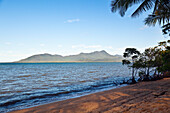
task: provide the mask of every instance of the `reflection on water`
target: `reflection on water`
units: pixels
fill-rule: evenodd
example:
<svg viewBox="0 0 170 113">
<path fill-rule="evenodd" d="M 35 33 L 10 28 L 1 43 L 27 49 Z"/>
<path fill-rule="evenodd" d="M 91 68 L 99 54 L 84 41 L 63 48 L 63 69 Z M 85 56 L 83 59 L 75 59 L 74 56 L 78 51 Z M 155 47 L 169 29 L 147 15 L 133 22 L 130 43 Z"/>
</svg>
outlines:
<svg viewBox="0 0 170 113">
<path fill-rule="evenodd" d="M 126 66 L 122 66 L 121 63 L 51 63 L 29 64 L 12 64 L 8 64 L 0 64 L 0 78 L 1 76 L 0 83 L 0 112 L 6 112 L 7 110 L 11 110 L 29 107 L 35 105 L 37 105 L 53 101 L 58 101 L 58 100 L 71 98 L 71 97 L 93 92 L 97 90 L 106 88 L 114 86 L 113 81 L 117 81 L 121 82 L 124 79 L 129 79 L 129 74 L 128 70 Z"/>
</svg>

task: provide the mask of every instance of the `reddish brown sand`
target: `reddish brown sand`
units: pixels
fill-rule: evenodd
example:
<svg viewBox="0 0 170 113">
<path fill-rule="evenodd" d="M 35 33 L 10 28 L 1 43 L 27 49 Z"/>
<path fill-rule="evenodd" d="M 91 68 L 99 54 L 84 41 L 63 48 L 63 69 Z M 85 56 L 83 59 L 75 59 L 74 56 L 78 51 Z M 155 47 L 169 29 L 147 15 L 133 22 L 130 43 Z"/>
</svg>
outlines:
<svg viewBox="0 0 170 113">
<path fill-rule="evenodd" d="M 124 87 L 111 90 L 92 94 L 85 96 L 73 99 L 66 100 L 49 104 L 39 106 L 31 108 L 21 110 L 12 112 L 13 113 L 88 113 L 139 113 L 170 113 L 170 78 L 164 78 L 164 79 L 156 81 L 145 82 L 141 82 L 133 85 L 126 86 Z"/>
</svg>

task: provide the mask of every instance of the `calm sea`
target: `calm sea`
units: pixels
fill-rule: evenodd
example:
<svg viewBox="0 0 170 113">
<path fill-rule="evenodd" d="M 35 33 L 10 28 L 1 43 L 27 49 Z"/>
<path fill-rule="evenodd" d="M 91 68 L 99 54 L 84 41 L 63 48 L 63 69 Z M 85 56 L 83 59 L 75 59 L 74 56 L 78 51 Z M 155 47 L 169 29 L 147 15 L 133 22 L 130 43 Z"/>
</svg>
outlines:
<svg viewBox="0 0 170 113">
<path fill-rule="evenodd" d="M 118 87 L 113 83 L 121 83 L 125 79 L 129 79 L 130 75 L 128 68 L 120 63 L 26 63 L 1 63 L 0 66 L 0 112 L 6 112 L 35 106 L 61 100 L 78 97 L 87 94 L 105 90 L 106 90 Z"/>
</svg>

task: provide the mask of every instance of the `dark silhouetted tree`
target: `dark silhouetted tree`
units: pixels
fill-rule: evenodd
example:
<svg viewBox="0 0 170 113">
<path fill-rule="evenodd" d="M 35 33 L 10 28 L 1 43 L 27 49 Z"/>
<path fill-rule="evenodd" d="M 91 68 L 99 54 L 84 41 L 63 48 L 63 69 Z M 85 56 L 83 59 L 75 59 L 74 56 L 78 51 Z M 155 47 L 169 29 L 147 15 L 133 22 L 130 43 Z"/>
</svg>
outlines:
<svg viewBox="0 0 170 113">
<path fill-rule="evenodd" d="M 128 65 L 128 67 L 132 68 L 132 83 L 135 83 L 136 82 L 135 77 L 135 69 L 134 64 L 135 62 L 138 58 L 140 54 L 140 53 L 137 49 L 133 48 L 126 48 L 124 53 L 123 56 L 123 57 L 126 59 L 122 60 L 122 64 L 124 65 Z"/>
</svg>

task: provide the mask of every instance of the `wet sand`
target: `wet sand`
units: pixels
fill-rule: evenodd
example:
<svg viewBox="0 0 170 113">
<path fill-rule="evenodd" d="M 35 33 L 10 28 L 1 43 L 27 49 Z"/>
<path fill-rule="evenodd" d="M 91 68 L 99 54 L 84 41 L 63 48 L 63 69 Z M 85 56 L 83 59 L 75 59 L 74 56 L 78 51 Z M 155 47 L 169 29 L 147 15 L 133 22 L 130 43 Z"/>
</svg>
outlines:
<svg viewBox="0 0 170 113">
<path fill-rule="evenodd" d="M 77 98 L 62 101 L 48 104 L 30 108 L 11 112 L 14 113 L 170 113 L 170 78 L 163 78 L 165 79 L 154 81 L 146 82 L 142 82 L 135 84 L 119 88 L 101 92 L 92 94 Z"/>
</svg>

